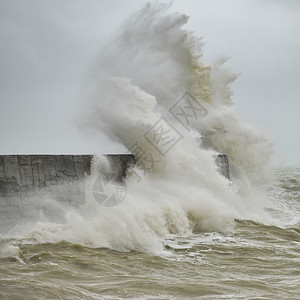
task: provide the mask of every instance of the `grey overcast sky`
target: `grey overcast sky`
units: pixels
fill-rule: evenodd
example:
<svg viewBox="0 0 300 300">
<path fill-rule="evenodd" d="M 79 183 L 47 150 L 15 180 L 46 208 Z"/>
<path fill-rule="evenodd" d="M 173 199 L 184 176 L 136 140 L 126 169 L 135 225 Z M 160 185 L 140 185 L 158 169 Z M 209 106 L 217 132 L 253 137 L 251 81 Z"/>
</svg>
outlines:
<svg viewBox="0 0 300 300">
<path fill-rule="evenodd" d="M 0 0 L 0 154 L 17 153 L 85 153 L 97 151 L 102 152 L 115 152 L 114 146 L 107 143 L 103 136 L 97 144 L 93 144 L 81 134 L 75 123 L 81 108 L 81 89 L 86 75 L 108 38 L 131 13 L 141 8 L 145 2 L 140 0 L 25 0 Z M 171 11 L 183 12 L 191 17 L 186 27 L 204 40 L 204 59 L 209 61 L 220 56 L 230 57 L 227 66 L 241 75 L 233 85 L 235 107 L 247 122 L 269 133 L 275 142 L 274 163 L 299 164 L 300 143 L 299 139 L 300 123 L 299 113 L 300 105 L 300 0 L 174 0 Z"/>
</svg>

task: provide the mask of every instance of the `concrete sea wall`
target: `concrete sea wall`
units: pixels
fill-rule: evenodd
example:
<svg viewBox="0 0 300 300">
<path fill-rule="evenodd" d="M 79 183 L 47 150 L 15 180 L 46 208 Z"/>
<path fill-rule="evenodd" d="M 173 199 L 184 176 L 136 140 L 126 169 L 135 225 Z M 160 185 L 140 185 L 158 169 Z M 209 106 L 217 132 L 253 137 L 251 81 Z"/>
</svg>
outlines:
<svg viewBox="0 0 300 300">
<path fill-rule="evenodd" d="M 5 196 L 20 193 L 26 193 L 35 190 L 42 190 L 54 186 L 58 186 L 64 183 L 84 180 L 85 176 L 90 174 L 91 170 L 91 165 L 93 157 L 92 155 L 0 155 L 0 196 Z M 121 180 L 125 176 L 128 165 L 134 163 L 134 156 L 131 154 L 111 154 L 106 156 L 110 162 L 114 170 L 117 174 L 117 180 Z"/>
<path fill-rule="evenodd" d="M 86 178 L 91 172 L 93 155 L 0 155 L 0 229 L 12 227 L 16 223 L 19 218 L 24 219 L 36 219 L 40 210 L 54 216 L 57 212 L 51 211 L 51 202 L 57 202 L 70 207 L 78 205 L 84 202 L 86 189 Z M 112 171 L 116 175 L 115 180 L 120 181 L 125 177 L 128 166 L 135 163 L 135 157 L 131 154 L 111 154 L 106 156 L 111 165 Z"/>
<path fill-rule="evenodd" d="M 58 207 L 54 203 L 68 207 L 77 206 L 84 202 L 87 184 L 86 178 L 91 174 L 93 155 L 0 155 L 0 230 L 10 228 L 16 224 L 18 219 L 27 220 L 37 220 L 41 211 L 51 217 L 59 215 Z M 135 157 L 131 154 L 110 154 L 106 156 L 111 166 L 111 171 L 115 180 L 119 182 L 126 176 L 126 172 L 129 166 L 135 164 Z M 220 154 L 216 156 L 216 162 L 219 168 L 220 173 L 228 179 L 230 179 L 229 168 L 229 163 L 227 155 Z"/>
<path fill-rule="evenodd" d="M 25 194 L 40 190 L 38 191 L 53 189 L 61 184 L 79 182 L 85 179 L 85 176 L 89 175 L 91 171 L 91 166 L 93 155 L 0 155 L 0 197 L 19 194 Z M 129 165 L 135 163 L 135 157 L 131 154 L 111 154 L 106 156 L 110 162 L 114 171 L 117 175 L 117 180 L 121 180 L 126 174 L 126 170 Z M 216 158 L 216 162 L 219 167 L 220 173 L 228 179 L 230 179 L 229 168 L 229 163 L 227 155 L 219 154 Z"/>
</svg>

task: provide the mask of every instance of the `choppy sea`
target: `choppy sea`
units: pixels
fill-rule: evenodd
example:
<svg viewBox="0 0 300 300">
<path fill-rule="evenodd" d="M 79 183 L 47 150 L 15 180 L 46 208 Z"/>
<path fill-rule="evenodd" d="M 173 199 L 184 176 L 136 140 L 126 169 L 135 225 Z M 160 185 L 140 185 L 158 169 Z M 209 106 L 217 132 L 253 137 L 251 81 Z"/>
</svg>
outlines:
<svg viewBox="0 0 300 300">
<path fill-rule="evenodd" d="M 107 248 L 99 248 L 63 240 L 56 242 L 40 242 L 35 238 L 27 236 L 11 236 L 7 233 L 0 236 L 0 299 L 296 299 L 300 298 L 300 167 L 275 168 L 273 178 L 267 187 L 268 196 L 275 205 L 269 212 L 278 221 L 278 226 L 264 224 L 249 220 L 235 220 L 232 231 L 228 233 L 212 232 L 198 232 L 187 235 L 168 235 L 163 238 L 165 251 L 161 255 L 135 251 L 117 251 Z"/>
</svg>

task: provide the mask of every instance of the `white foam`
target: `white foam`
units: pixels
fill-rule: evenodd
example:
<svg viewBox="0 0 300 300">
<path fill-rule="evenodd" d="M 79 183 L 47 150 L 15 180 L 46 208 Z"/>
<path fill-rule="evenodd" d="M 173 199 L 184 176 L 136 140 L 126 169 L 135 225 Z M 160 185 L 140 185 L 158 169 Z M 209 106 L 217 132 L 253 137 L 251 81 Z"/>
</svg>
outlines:
<svg viewBox="0 0 300 300">
<path fill-rule="evenodd" d="M 182 27 L 188 20 L 187 16 L 180 14 L 167 14 L 167 6 L 150 4 L 129 19 L 103 50 L 88 80 L 91 101 L 86 100 L 87 113 L 83 118 L 84 125 L 95 133 L 95 137 L 105 132 L 110 139 L 118 142 L 127 150 L 132 150 L 138 156 L 133 146 L 136 142 L 151 156 L 160 160 L 149 168 L 139 161 L 138 176 L 132 175 L 127 178 L 127 198 L 118 206 L 111 208 L 101 206 L 93 197 L 92 193 L 88 190 L 85 205 L 78 210 L 66 211 L 64 225 L 44 222 L 37 224 L 34 231 L 27 233 L 41 241 L 55 241 L 63 239 L 96 247 L 107 247 L 122 251 L 133 250 L 159 252 L 163 251 L 163 237 L 169 234 L 190 234 L 194 231 L 201 232 L 227 232 L 231 230 L 234 218 L 251 218 L 266 221 L 269 217 L 263 208 L 267 204 L 263 195 L 256 187 L 263 179 L 271 151 L 271 143 L 265 135 L 247 125 L 239 118 L 231 104 L 229 84 L 237 77 L 221 66 L 224 61 L 220 60 L 210 67 L 201 61 L 201 42 Z M 207 115 L 203 114 L 190 120 L 190 125 L 186 128 L 169 110 L 187 90 L 207 111 Z M 145 135 L 162 117 L 181 139 L 163 154 L 148 141 Z M 232 168 L 232 185 L 218 172 L 214 157 L 218 152 L 225 153 L 229 156 Z M 91 184 L 97 175 L 97 163 L 103 162 L 103 158 L 94 162 Z"/>
<path fill-rule="evenodd" d="M 19 247 L 9 244 L 5 244 L 4 246 L 0 248 L 0 258 L 15 257 L 17 257 L 18 256 L 20 251 Z"/>
</svg>

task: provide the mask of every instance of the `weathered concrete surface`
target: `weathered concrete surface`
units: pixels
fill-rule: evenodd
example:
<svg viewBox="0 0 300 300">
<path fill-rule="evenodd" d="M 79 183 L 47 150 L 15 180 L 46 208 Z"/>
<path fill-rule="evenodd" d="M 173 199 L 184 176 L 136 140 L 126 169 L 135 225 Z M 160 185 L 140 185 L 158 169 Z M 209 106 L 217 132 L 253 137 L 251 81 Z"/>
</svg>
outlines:
<svg viewBox="0 0 300 300">
<path fill-rule="evenodd" d="M 93 155 L 0 155 L 0 234 L 2 229 L 11 227 L 17 223 L 18 219 L 29 219 L 36 220 L 39 216 L 39 212 L 52 217 L 60 214 L 57 208 L 61 205 L 68 207 L 79 205 L 85 201 L 86 186 L 86 178 L 91 172 Z M 135 157 L 131 154 L 112 154 L 106 156 L 110 162 L 111 168 L 111 172 L 116 175 L 115 180 L 120 181 L 126 176 L 126 171 L 130 165 L 135 164 Z M 229 167 L 229 163 L 227 155 L 220 154 L 216 156 L 216 162 L 219 168 L 221 174 L 230 180 Z"/>
<path fill-rule="evenodd" d="M 45 189 L 50 186 L 57 185 L 63 182 L 70 182 L 76 180 L 84 179 L 85 174 L 90 172 L 91 156 L 85 155 L 80 156 L 68 155 L 9 155 L 7 156 L 0 156 L 0 195 L 10 195 L 11 193 L 26 192 L 33 189 Z"/>
<path fill-rule="evenodd" d="M 57 186 L 63 183 L 65 183 L 83 180 L 85 176 L 90 174 L 91 170 L 92 155 L 0 155 L 0 196 L 5 196 L 18 193 L 26 193 L 37 189 L 42 190 L 52 186 Z M 121 180 L 125 176 L 127 167 L 129 163 L 134 163 L 134 156 L 130 154 L 111 154 L 106 156 L 111 163 L 112 167 L 117 174 L 117 180 Z"/>
<path fill-rule="evenodd" d="M 19 194 L 27 195 L 36 191 L 51 190 L 61 184 L 74 184 L 75 182 L 77 187 L 79 183 L 85 179 L 85 176 L 90 174 L 91 170 L 92 155 L 0 155 L 0 197 L 2 197 Z M 129 164 L 134 164 L 135 160 L 132 154 L 111 154 L 106 156 L 111 163 L 113 170 L 117 175 L 117 180 L 121 180 L 126 174 L 126 170 Z M 230 179 L 228 156 L 220 153 L 216 158 L 216 162 L 219 167 L 220 173 L 228 179 Z M 71 194 L 77 195 L 78 191 L 77 188 Z"/>
<path fill-rule="evenodd" d="M 61 205 L 70 206 L 74 206 L 84 202 L 86 189 L 86 178 L 91 172 L 93 155 L 0 155 L 0 233 L 4 226 L 8 228 L 16 224 L 16 220 L 20 219 L 36 219 L 40 211 L 54 215 L 58 212 L 51 212 L 51 206 L 55 206 L 53 202 L 61 203 Z M 128 166 L 135 163 L 134 155 L 130 154 L 111 154 L 106 156 L 110 162 L 112 172 L 116 175 L 115 180 L 120 181 L 125 177 Z"/>
</svg>

